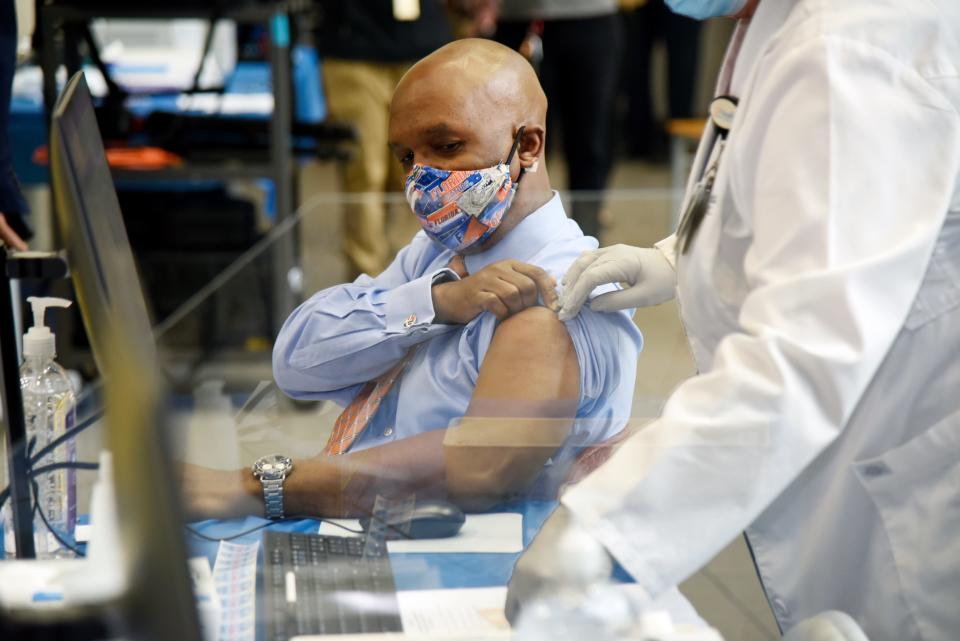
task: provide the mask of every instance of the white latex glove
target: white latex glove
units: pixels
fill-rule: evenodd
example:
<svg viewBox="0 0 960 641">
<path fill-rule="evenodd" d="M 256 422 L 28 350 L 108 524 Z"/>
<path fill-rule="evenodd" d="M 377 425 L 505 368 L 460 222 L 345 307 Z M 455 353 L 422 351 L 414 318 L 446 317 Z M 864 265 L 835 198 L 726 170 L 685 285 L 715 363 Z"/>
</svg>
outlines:
<svg viewBox="0 0 960 641">
<path fill-rule="evenodd" d="M 671 299 L 675 294 L 676 275 L 673 267 L 661 251 L 655 248 L 640 248 L 622 244 L 618 244 L 597 250 L 585 252 L 571 265 L 562 280 L 564 290 L 560 297 L 559 320 L 564 321 L 574 318 L 595 287 L 611 283 L 625 283 L 624 289 L 600 295 L 591 301 L 590 306 L 592 310 L 605 312 L 656 305 Z"/>
<path fill-rule="evenodd" d="M 602 544 L 578 524 L 567 508 L 561 504 L 548 518 L 534 539 L 517 561 L 508 588 L 505 609 L 506 616 L 513 624 L 517 622 L 521 609 L 537 599 L 566 592 L 586 593 L 590 586 L 609 578 L 613 565 L 613 560 Z"/>
</svg>

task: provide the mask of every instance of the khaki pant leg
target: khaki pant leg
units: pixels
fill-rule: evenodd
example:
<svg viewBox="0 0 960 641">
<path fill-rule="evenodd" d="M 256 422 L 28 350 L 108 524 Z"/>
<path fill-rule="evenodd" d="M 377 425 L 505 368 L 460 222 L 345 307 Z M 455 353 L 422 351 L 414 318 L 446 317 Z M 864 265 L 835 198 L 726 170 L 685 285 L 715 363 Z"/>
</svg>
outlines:
<svg viewBox="0 0 960 641">
<path fill-rule="evenodd" d="M 325 59 L 322 64 L 326 93 L 331 117 L 336 120 L 352 123 L 356 128 L 359 139 L 352 149 L 354 155 L 345 165 L 342 175 L 342 187 L 351 201 L 344 208 L 344 251 L 352 278 L 361 273 L 377 275 L 385 268 L 390 259 L 386 231 L 383 193 L 388 187 L 387 137 L 389 101 L 393 91 L 394 78 L 389 66 L 357 61 Z"/>
</svg>

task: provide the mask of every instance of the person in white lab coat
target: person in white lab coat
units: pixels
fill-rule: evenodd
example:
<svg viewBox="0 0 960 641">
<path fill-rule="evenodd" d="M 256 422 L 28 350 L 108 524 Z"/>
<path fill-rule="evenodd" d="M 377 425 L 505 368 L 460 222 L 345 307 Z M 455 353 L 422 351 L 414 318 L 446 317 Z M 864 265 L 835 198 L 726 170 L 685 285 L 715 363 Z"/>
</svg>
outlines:
<svg viewBox="0 0 960 641">
<path fill-rule="evenodd" d="M 745 529 L 769 602 L 782 630 L 823 610 L 841 610 L 856 619 L 871 640 L 955 640 L 960 638 L 960 52 L 960 3 L 955 0 L 759 0 L 751 17 L 740 19 L 717 90 L 739 99 L 727 136 L 711 121 L 694 164 L 681 231 L 649 249 L 615 246 L 585 255 L 567 273 L 562 318 L 576 313 L 596 284 L 620 280 L 630 287 L 591 300 L 594 311 L 656 304 L 676 294 L 699 373 L 676 388 L 658 421 L 623 444 L 604 465 L 562 496 L 561 505 L 517 564 L 508 597 L 508 613 L 515 618 L 523 605 L 558 581 L 553 547 L 568 531 L 589 532 L 652 596 L 681 582 Z M 689 14 L 742 10 L 744 0 L 673 2 Z"/>
</svg>

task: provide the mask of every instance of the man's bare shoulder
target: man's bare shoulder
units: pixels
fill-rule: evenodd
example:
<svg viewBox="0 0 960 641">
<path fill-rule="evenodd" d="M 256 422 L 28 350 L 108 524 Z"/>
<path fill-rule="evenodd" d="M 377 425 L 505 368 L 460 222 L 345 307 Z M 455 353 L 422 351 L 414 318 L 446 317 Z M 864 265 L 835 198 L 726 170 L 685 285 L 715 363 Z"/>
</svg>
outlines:
<svg viewBox="0 0 960 641">
<path fill-rule="evenodd" d="M 513 416 L 574 416 L 579 398 L 579 364 L 572 340 L 566 327 L 550 309 L 538 306 L 528 308 L 507 318 L 497 326 L 489 349 L 484 357 L 471 408 L 495 416 L 506 410 Z"/>
<path fill-rule="evenodd" d="M 540 342 L 561 339 L 569 340 L 569 335 L 563 322 L 559 320 L 556 312 L 542 306 L 533 306 L 511 316 L 499 323 L 495 331 L 495 336 L 498 341 L 511 341 L 520 344 L 528 342 Z"/>
<path fill-rule="evenodd" d="M 523 369 L 551 363 L 555 365 L 563 362 L 570 355 L 574 354 L 573 343 L 567 328 L 558 318 L 556 312 L 544 307 L 537 306 L 523 310 L 499 323 L 495 331 L 485 364 L 489 365 L 494 361 L 502 367 L 515 367 Z M 495 353 L 494 359 L 488 358 Z M 571 362 L 576 362 L 575 355 Z"/>
</svg>

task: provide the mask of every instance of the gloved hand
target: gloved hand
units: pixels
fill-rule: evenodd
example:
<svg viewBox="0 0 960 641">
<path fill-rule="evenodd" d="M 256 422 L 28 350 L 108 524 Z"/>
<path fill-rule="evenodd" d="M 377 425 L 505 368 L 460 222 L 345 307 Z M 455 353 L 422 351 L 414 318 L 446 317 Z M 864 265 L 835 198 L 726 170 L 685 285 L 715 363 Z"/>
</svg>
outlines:
<svg viewBox="0 0 960 641">
<path fill-rule="evenodd" d="M 641 248 L 620 244 L 582 254 L 569 268 L 562 280 L 564 290 L 560 298 L 559 320 L 565 321 L 575 317 L 592 291 L 600 285 L 611 283 L 626 283 L 625 289 L 600 295 L 591 301 L 590 306 L 592 310 L 605 312 L 656 305 L 673 298 L 676 282 L 676 275 L 673 267 L 658 248 Z"/>
<path fill-rule="evenodd" d="M 612 558 L 600 542 L 578 524 L 568 509 L 561 504 L 548 518 L 537 535 L 516 563 L 508 588 L 505 609 L 505 614 L 512 624 L 516 624 L 522 608 L 540 597 L 552 595 L 565 591 L 587 592 L 590 586 L 609 578 L 613 565 Z"/>
</svg>

